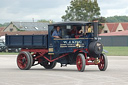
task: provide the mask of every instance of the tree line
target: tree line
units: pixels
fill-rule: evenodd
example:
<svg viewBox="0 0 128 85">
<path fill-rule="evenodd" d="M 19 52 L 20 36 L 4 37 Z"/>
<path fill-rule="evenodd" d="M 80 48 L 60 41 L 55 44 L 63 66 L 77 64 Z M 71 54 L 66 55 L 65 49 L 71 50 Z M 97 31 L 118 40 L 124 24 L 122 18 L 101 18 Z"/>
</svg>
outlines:
<svg viewBox="0 0 128 85">
<path fill-rule="evenodd" d="M 105 18 L 106 20 L 106 22 L 128 22 L 128 16 L 113 16 Z"/>
<path fill-rule="evenodd" d="M 1 24 L 0 22 L 0 27 L 6 27 L 10 24 L 9 23 L 5 23 Z"/>
</svg>

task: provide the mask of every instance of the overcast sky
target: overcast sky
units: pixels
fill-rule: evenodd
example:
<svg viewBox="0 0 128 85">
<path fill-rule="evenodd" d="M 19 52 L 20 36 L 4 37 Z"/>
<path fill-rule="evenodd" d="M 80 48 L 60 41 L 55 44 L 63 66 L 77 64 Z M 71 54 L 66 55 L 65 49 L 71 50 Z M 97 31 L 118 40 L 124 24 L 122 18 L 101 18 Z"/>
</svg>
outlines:
<svg viewBox="0 0 128 85">
<path fill-rule="evenodd" d="M 15 21 L 20 21 L 24 22 L 29 21 L 29 22 L 33 20 L 32 19 L 33 17 L 35 21 L 36 21 L 40 19 L 45 19 L 50 20 L 50 19 L 59 22 L 57 21 L 61 21 L 61 16 L 65 14 L 65 11 L 68 5 L 69 7 L 70 3 L 71 0 L 0 0 L 0 23 Z M 108 16 L 121 15 L 128 15 L 128 4 L 127 6 L 128 0 L 98 0 L 99 6 L 101 10 L 101 16 L 108 17 Z"/>
</svg>

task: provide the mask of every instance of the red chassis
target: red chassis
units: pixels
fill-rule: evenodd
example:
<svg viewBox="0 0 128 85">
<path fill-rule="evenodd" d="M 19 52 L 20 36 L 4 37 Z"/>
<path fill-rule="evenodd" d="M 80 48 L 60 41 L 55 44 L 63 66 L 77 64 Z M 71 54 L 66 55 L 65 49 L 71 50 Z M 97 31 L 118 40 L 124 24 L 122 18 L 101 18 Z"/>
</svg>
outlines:
<svg viewBox="0 0 128 85">
<path fill-rule="evenodd" d="M 33 58 L 36 59 L 37 59 L 41 57 L 44 57 L 47 61 L 52 62 L 61 58 L 68 55 L 70 53 L 66 53 L 54 59 L 53 60 L 51 55 L 50 54 L 50 59 L 49 59 L 45 56 L 43 55 L 47 53 L 48 53 L 48 49 L 21 49 L 21 51 L 31 52 L 29 53 L 33 52 L 32 56 L 33 55 L 36 55 L 38 52 L 39 55 Z M 93 62 L 95 59 L 96 58 L 91 57 L 87 57 L 87 53 L 85 53 L 82 51 L 83 49 L 80 51 L 79 50 L 80 53 L 84 53 L 86 61 L 86 65 L 96 65 L 100 64 L 98 62 L 97 64 Z M 74 52 L 78 51 L 78 49 L 73 49 L 75 50 L 72 52 L 76 53 Z M 89 51 L 87 49 L 84 50 Z M 91 61 L 92 61 L 92 62 L 91 63 Z"/>
</svg>

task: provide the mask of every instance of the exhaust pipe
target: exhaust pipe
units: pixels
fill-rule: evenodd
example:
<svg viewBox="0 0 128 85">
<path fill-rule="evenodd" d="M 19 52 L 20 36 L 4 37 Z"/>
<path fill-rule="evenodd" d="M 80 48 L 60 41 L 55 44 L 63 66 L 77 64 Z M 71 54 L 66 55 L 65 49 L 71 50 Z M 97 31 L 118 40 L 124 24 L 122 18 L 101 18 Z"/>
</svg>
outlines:
<svg viewBox="0 0 128 85">
<path fill-rule="evenodd" d="M 94 30 L 93 28 L 94 31 L 94 39 L 98 39 L 98 23 L 99 25 L 98 20 L 94 20 L 93 23 L 94 21 L 93 26 Z"/>
</svg>

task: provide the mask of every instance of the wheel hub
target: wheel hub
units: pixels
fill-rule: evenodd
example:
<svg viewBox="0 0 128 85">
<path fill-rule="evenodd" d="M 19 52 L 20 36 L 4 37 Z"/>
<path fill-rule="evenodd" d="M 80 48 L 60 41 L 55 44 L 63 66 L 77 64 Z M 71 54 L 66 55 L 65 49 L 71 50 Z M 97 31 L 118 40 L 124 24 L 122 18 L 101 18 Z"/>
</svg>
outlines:
<svg viewBox="0 0 128 85">
<path fill-rule="evenodd" d="M 80 65 L 80 61 L 78 61 L 78 65 Z"/>
<path fill-rule="evenodd" d="M 23 65 L 24 64 L 26 60 L 25 59 L 24 57 L 22 60 Z"/>
</svg>

